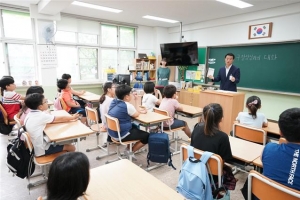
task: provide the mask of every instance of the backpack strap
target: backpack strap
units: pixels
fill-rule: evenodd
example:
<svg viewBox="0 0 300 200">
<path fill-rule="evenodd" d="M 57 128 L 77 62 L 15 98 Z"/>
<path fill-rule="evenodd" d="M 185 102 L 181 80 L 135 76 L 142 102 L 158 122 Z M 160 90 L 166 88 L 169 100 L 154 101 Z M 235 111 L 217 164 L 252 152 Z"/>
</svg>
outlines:
<svg viewBox="0 0 300 200">
<path fill-rule="evenodd" d="M 210 152 L 206 151 L 206 153 L 205 151 L 201 157 L 200 161 L 204 163 L 204 165 L 213 154 L 214 153 Z"/>
<path fill-rule="evenodd" d="M 174 155 L 171 153 L 170 152 L 169 159 L 168 166 L 170 166 L 175 170 L 177 169 L 173 166 L 172 162 L 172 158 L 170 158 Z"/>
<path fill-rule="evenodd" d="M 194 157 L 194 147 L 189 145 L 187 148 L 188 152 L 188 158 L 192 157 L 193 159 Z"/>
</svg>

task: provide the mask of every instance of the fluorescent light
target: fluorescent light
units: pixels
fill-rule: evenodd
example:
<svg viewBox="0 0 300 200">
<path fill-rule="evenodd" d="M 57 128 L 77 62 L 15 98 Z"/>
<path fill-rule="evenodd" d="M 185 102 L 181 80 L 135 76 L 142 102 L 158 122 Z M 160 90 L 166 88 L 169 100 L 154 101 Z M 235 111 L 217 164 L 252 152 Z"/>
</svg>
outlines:
<svg viewBox="0 0 300 200">
<path fill-rule="evenodd" d="M 254 5 L 238 0 L 215 0 L 232 6 L 234 6 L 240 8 L 245 8 L 253 6 Z"/>
<path fill-rule="evenodd" d="M 75 1 L 71 3 L 73 4 L 71 5 L 75 5 L 89 8 L 101 10 L 111 12 L 118 13 L 122 12 L 122 10 L 110 8 L 96 5 L 92 4 L 85 3 L 83 2 Z"/>
<path fill-rule="evenodd" d="M 160 21 L 171 23 L 176 23 L 180 21 L 178 21 L 169 19 L 157 17 L 148 15 L 144 16 L 143 17 L 143 18 L 155 20 Z"/>
</svg>

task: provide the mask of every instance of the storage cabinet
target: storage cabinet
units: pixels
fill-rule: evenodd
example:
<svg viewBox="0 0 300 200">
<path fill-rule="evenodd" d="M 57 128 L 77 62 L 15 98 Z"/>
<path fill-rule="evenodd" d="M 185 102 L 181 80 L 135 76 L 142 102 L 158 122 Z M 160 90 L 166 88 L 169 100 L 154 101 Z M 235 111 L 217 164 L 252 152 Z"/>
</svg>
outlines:
<svg viewBox="0 0 300 200">
<path fill-rule="evenodd" d="M 142 76 L 144 82 L 145 81 L 155 81 L 156 79 L 156 68 L 157 70 L 156 60 L 155 58 L 147 59 L 138 59 L 140 58 L 134 59 L 133 64 L 133 65 L 135 68 L 136 69 L 131 69 L 129 70 L 132 76 L 131 76 L 133 83 L 135 80 L 136 76 Z"/>
<path fill-rule="evenodd" d="M 200 94 L 198 93 L 190 92 L 186 90 L 180 90 L 179 98 L 179 102 L 182 104 L 189 105 L 197 107 L 199 107 L 199 98 Z"/>
</svg>

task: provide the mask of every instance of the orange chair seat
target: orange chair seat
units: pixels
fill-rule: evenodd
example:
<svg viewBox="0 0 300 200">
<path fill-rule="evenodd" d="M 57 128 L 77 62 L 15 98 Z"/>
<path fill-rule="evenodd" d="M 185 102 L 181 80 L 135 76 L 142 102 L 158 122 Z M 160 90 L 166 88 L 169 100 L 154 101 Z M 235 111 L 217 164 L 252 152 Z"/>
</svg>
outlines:
<svg viewBox="0 0 300 200">
<path fill-rule="evenodd" d="M 36 162 L 39 164 L 45 164 L 50 163 L 57 157 L 62 154 L 67 152 L 68 151 L 64 151 L 60 152 L 53 154 L 46 155 L 38 157 L 35 157 Z"/>
<path fill-rule="evenodd" d="M 132 141 L 121 142 L 123 143 L 127 145 L 127 144 L 139 142 L 139 140 L 130 140 Z M 121 143 L 113 138 L 111 138 L 114 143 L 119 144 Z"/>
<path fill-rule="evenodd" d="M 98 132 L 98 125 L 96 124 L 91 125 L 90 127 L 93 131 Z M 107 132 L 107 130 L 101 125 L 99 125 L 100 131 L 101 132 Z"/>
</svg>

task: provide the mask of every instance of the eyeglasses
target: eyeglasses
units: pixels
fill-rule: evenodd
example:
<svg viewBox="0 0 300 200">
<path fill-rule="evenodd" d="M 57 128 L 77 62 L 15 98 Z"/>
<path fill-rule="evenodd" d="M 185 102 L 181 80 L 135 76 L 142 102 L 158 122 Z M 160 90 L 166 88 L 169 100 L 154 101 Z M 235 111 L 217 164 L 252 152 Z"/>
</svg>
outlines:
<svg viewBox="0 0 300 200">
<path fill-rule="evenodd" d="M 43 102 L 43 104 L 48 103 L 48 100 L 45 100 L 45 102 Z"/>
</svg>

